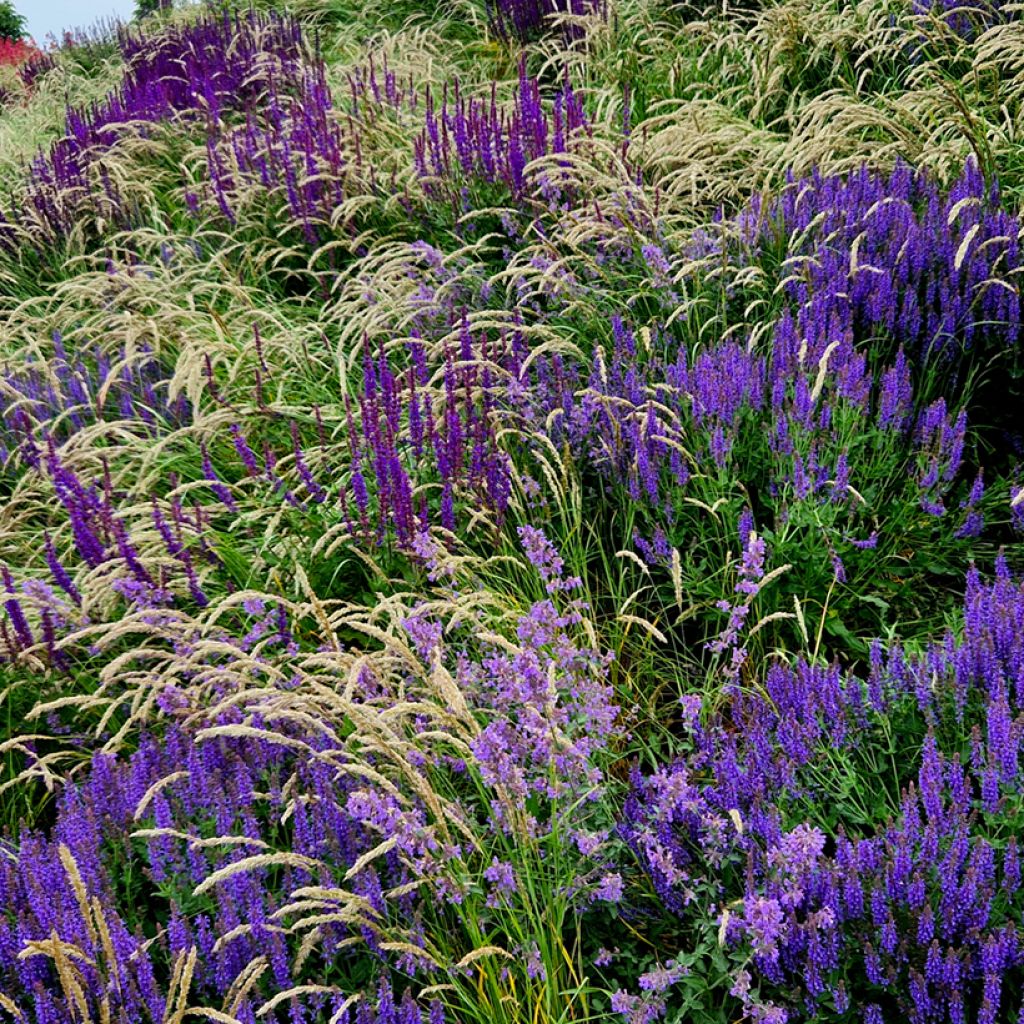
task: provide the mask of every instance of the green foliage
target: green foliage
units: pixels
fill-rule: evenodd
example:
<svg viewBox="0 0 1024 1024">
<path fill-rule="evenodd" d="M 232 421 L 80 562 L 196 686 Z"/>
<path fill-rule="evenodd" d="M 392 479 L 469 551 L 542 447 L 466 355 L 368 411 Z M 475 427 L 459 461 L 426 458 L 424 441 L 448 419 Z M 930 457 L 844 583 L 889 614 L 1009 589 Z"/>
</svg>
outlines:
<svg viewBox="0 0 1024 1024">
<path fill-rule="evenodd" d="M 135 5 L 135 18 L 140 19 L 158 12 L 163 11 L 170 10 L 172 6 L 172 0 L 136 0 Z"/>
<path fill-rule="evenodd" d="M 12 0 L 0 0 L 0 39 L 19 40 L 24 37 L 26 21 L 25 17 L 17 12 Z"/>
</svg>

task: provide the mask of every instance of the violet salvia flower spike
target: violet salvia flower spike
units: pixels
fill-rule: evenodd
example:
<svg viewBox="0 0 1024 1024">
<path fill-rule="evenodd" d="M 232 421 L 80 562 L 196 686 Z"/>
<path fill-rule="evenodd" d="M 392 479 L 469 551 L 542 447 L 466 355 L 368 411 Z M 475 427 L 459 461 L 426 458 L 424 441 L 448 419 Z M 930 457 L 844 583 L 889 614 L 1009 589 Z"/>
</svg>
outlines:
<svg viewBox="0 0 1024 1024">
<path fill-rule="evenodd" d="M 568 0 L 564 3 L 557 0 L 488 0 L 488 10 L 492 29 L 501 39 L 514 39 L 524 43 L 542 34 L 556 15 L 580 15 L 600 13 L 607 17 L 606 5 L 600 0 Z M 578 36 L 578 29 L 570 23 L 562 26 L 562 32 L 569 41 Z"/>
</svg>

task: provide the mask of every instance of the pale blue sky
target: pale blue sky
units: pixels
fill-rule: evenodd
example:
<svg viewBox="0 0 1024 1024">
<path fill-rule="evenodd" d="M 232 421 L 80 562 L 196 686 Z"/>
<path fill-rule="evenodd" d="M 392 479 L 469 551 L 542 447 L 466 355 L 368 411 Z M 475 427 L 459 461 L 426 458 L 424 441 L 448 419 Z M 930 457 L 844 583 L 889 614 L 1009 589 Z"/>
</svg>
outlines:
<svg viewBox="0 0 1024 1024">
<path fill-rule="evenodd" d="M 14 0 L 15 8 L 26 17 L 28 33 L 42 46 L 48 33 L 52 33 L 59 38 L 63 30 L 89 26 L 101 18 L 116 15 L 127 21 L 134 9 L 134 0 Z"/>
</svg>

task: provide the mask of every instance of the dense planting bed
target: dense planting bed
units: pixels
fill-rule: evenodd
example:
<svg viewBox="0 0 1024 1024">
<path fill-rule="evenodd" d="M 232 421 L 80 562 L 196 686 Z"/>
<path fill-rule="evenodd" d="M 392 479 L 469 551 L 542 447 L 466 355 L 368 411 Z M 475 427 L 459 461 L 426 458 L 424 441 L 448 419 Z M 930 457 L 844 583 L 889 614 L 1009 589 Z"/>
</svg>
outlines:
<svg viewBox="0 0 1024 1024">
<path fill-rule="evenodd" d="M 991 1024 L 1024 1020 L 1024 216 L 1024 6 L 993 2 L 755 0 L 709 7 L 665 0 L 294 0 L 239 10 L 199 5 L 70 36 L 58 48 L 17 51 L 0 72 L 0 1018 L 48 1024 L 208 1021 L 356 1024 L 484 1024 L 820 1022 Z"/>
</svg>

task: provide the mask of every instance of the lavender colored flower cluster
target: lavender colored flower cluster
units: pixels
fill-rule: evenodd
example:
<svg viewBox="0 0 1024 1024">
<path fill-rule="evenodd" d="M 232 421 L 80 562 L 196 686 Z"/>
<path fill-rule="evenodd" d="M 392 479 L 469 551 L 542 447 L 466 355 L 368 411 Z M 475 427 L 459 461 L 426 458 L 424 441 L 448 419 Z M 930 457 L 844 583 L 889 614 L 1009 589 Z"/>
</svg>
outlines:
<svg viewBox="0 0 1024 1024">
<path fill-rule="evenodd" d="M 1002 208 L 997 184 L 986 180 L 972 159 L 959 180 L 944 193 L 931 178 L 904 165 L 885 177 L 866 168 L 849 175 L 791 181 L 780 198 L 755 199 L 733 225 L 752 259 L 770 257 L 782 263 L 788 313 L 812 360 L 816 360 L 832 340 L 852 334 L 857 340 L 884 337 L 918 356 L 942 355 L 949 359 L 982 346 L 1016 346 L 1021 322 L 1021 299 L 1012 284 L 1021 264 L 1018 217 Z M 719 251 L 719 240 L 704 239 L 700 246 Z"/>
<path fill-rule="evenodd" d="M 584 793 L 602 780 L 595 763 L 599 746 L 614 734 L 618 712 L 611 687 L 604 681 L 608 659 L 574 645 L 566 628 L 580 622 L 578 611 L 560 615 L 551 601 L 535 605 L 519 623 L 517 634 L 523 651 L 512 658 L 497 650 L 459 676 L 462 682 L 494 716 L 471 745 L 485 781 L 498 785 L 525 803 L 534 791 L 551 798 Z"/>
<path fill-rule="evenodd" d="M 332 99 L 324 77 L 324 65 L 317 64 L 310 68 L 292 69 L 269 82 L 265 101 L 258 108 L 246 110 L 244 127 L 224 129 L 220 124 L 212 123 L 207 145 L 210 186 L 220 212 L 233 224 L 237 221 L 233 196 L 242 180 L 257 182 L 264 191 L 281 191 L 289 217 L 301 227 L 306 243 L 315 248 L 324 238 L 325 228 L 330 225 L 332 212 L 344 201 L 343 181 L 349 159 L 340 125 L 333 117 Z M 187 201 L 198 209 L 199 197 L 191 192 Z"/>
<path fill-rule="evenodd" d="M 732 993 L 752 1020 L 795 1021 L 856 1009 L 865 1021 L 883 1020 L 893 1010 L 914 1021 L 961 1021 L 974 1007 L 980 1021 L 1012 1020 L 1020 994 L 1011 980 L 1024 962 L 1024 939 L 1019 924 L 1021 867 L 1017 840 L 1005 817 L 1020 802 L 1024 707 L 1021 690 L 1023 587 L 1002 563 L 992 584 L 968 575 L 963 638 L 948 636 L 918 655 L 876 645 L 866 679 L 832 667 L 775 665 L 765 676 L 763 694 L 733 689 L 728 706 L 706 720 L 689 717 L 693 752 L 647 776 L 637 773 L 620 830 L 645 865 L 660 897 L 694 933 L 715 927 L 732 958 Z M 884 748 L 885 731 L 918 719 L 922 732 L 904 734 L 916 753 L 897 755 L 891 800 L 862 821 L 845 813 L 838 828 L 829 821 L 827 803 L 835 791 L 834 766 L 870 747 Z"/>
<path fill-rule="evenodd" d="M 1005 10 L 1006 4 L 1001 0 L 975 0 L 965 3 L 954 0 L 914 0 L 912 7 L 914 13 L 925 18 L 938 18 L 955 36 L 968 41 L 973 40 L 987 29 L 1006 20 L 1012 13 Z"/>
<path fill-rule="evenodd" d="M 371 1001 L 349 1007 L 356 990 L 347 983 L 369 959 L 382 971 L 390 961 L 411 978 L 437 979 L 439 968 L 422 933 L 396 945 L 388 936 L 424 914 L 427 891 L 456 907 L 486 883 L 488 905 L 496 908 L 514 900 L 518 882 L 510 865 L 492 861 L 473 881 L 474 850 L 454 840 L 450 822 L 483 821 L 498 836 L 515 820 L 537 838 L 557 827 L 574 830 L 580 854 L 575 896 L 583 907 L 622 899 L 622 879 L 599 854 L 603 835 L 585 827 L 602 778 L 596 759 L 601 744 L 618 733 L 616 704 L 606 678 L 609 661 L 574 638 L 584 607 L 572 598 L 561 613 L 550 599 L 536 604 L 516 623 L 515 649 L 443 637 L 459 627 L 419 610 L 403 624 L 422 662 L 418 674 L 395 677 L 366 666 L 353 715 L 393 707 L 399 686 L 415 712 L 402 727 L 412 745 L 403 756 L 416 771 L 458 780 L 474 772 L 484 788 L 478 797 L 470 791 L 441 818 L 406 773 L 386 778 L 387 757 L 368 770 L 332 728 L 310 730 L 300 719 L 277 719 L 218 688 L 223 709 L 202 731 L 177 721 L 189 712 L 185 690 L 167 688 L 158 701 L 172 720 L 157 734 L 144 734 L 130 756 L 96 755 L 81 779 L 63 788 L 48 835 L 24 830 L 0 869 L 0 893 L 11 912 L 0 919 L 0 974 L 10 1006 L 41 1021 L 72 1022 L 84 1013 L 114 1019 L 163 1019 L 174 996 L 173 973 L 191 956 L 188 1000 L 223 1008 L 235 1020 L 342 1021 L 361 1024 L 437 1024 L 445 1019 L 441 1003 L 394 994 L 385 974 Z M 461 713 L 466 704 L 481 720 L 464 758 L 454 759 L 432 719 Z M 252 651 L 276 613 L 261 601 L 248 599 L 243 607 L 257 622 L 246 638 L 222 634 L 220 650 Z M 453 688 L 436 692 L 430 675 L 452 670 Z M 547 575 L 574 588 L 547 559 Z"/>
<path fill-rule="evenodd" d="M 382 349 L 375 359 L 368 345 L 364 348 L 363 379 L 358 427 L 350 412 L 348 441 L 353 460 L 350 481 L 342 502 L 353 532 L 379 538 L 391 530 L 400 545 L 408 548 L 417 534 L 435 521 L 453 534 L 457 526 L 457 498 L 494 510 L 499 523 L 506 509 L 510 490 L 510 462 L 496 438 L 495 389 L 491 360 L 501 355 L 491 350 L 485 333 L 478 343 L 463 317 L 457 350 L 447 349 L 444 354 L 443 390 L 437 407 L 429 385 L 431 373 L 423 342 L 415 339 L 408 344 L 410 363 L 404 373 L 396 373 Z M 426 471 L 425 457 L 436 470 L 436 478 Z"/>
<path fill-rule="evenodd" d="M 354 889 L 365 909 L 348 923 L 321 923 L 319 956 L 297 969 L 287 927 L 287 894 L 308 887 L 332 888 L 361 856 L 378 844 L 378 829 L 405 830 L 406 855 L 423 856 L 429 848 L 416 838 L 416 816 L 387 796 L 338 779 L 327 759 L 299 757 L 273 742 L 225 739 L 202 743 L 186 730 L 170 727 L 158 738 L 146 736 L 130 759 L 96 755 L 85 782 L 62 793 L 51 837 L 26 832 L 0 870 L 0 892 L 8 912 L 0 923 L 0 972 L 6 993 L 20 1013 L 54 1024 L 79 1020 L 83 1012 L 110 1019 L 163 1020 L 168 1009 L 167 979 L 174 964 L 196 950 L 188 998 L 225 1006 L 238 1021 L 275 1020 L 310 1021 L 325 1013 L 352 1024 L 417 1024 L 444 1020 L 441 1008 L 421 1008 L 382 985 L 373 1002 L 344 1009 L 349 991 L 298 993 L 275 1010 L 274 994 L 295 988 L 303 975 L 323 978 L 326 972 L 344 972 L 348 936 L 371 933 L 387 916 L 411 911 L 411 894 L 388 906 L 384 890 L 410 878 L 398 850 L 357 873 Z M 259 854 L 284 850 L 291 856 L 272 883 L 271 868 L 259 866 Z M 142 915 L 156 916 L 160 929 L 155 937 L 142 934 Z M 216 874 L 234 866 L 224 881 L 207 884 Z M 191 897 L 192 889 L 206 885 L 205 896 Z M 287 795 L 299 785 L 300 798 Z"/>
<path fill-rule="evenodd" d="M 398 181 L 394 171 L 386 178 L 366 153 L 371 135 L 388 128 L 410 134 L 413 170 L 428 201 L 451 206 L 457 216 L 472 208 L 471 192 L 501 187 L 520 204 L 533 194 L 535 183 L 543 199 L 554 208 L 567 201 L 570 189 L 547 171 L 534 183 L 525 172 L 528 164 L 544 156 L 569 152 L 575 138 L 590 131 L 582 101 L 566 79 L 547 106 L 538 79 L 529 75 L 521 60 L 517 90 L 510 106 L 499 102 L 495 88 L 488 99 L 466 94 L 458 79 L 444 85 L 439 99 L 431 89 L 418 90 L 414 82 L 400 82 L 386 64 L 358 67 L 349 75 L 350 95 L 346 110 L 335 109 L 321 63 L 287 67 L 268 84 L 266 106 L 246 112 L 245 127 L 234 127 L 212 119 L 207 141 L 207 164 L 211 186 L 188 194 L 189 205 L 196 213 L 209 195 L 228 222 L 236 224 L 238 203 L 253 201 L 243 184 L 259 184 L 258 193 L 279 193 L 279 206 L 293 225 L 300 226 L 305 243 L 315 249 L 340 230 L 335 214 L 346 198 L 347 186 L 380 196 L 401 194 L 403 207 L 411 217 L 421 217 L 407 181 Z"/>
</svg>

